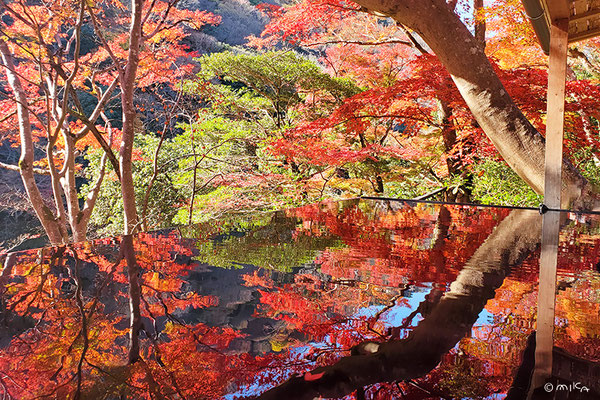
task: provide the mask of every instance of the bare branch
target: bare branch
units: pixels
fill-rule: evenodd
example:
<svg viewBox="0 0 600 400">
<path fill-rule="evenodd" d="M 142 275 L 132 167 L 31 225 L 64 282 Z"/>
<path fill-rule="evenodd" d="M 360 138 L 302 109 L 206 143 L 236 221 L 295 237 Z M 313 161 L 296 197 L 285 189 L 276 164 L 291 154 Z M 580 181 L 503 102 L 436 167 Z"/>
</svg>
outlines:
<svg viewBox="0 0 600 400">
<path fill-rule="evenodd" d="M 87 121 L 94 124 L 98 118 L 103 112 L 104 108 L 109 100 L 112 93 L 116 87 L 118 82 L 118 78 L 114 78 L 110 85 L 102 95 L 97 104 L 91 115 Z M 79 131 L 75 136 L 77 141 L 84 136 L 89 132 L 90 129 L 87 125 Z"/>
<path fill-rule="evenodd" d="M 166 29 L 169 29 L 177 25 L 185 20 L 178 21 L 166 27 L 163 26 L 171 10 L 180 0 L 174 0 L 169 2 L 159 22 L 155 28 L 150 34 L 146 35 L 142 35 L 142 40 L 147 40 L 151 38 L 158 33 Z M 149 17 L 152 11 L 154 4 L 154 0 L 142 22 L 142 26 Z M 143 33 L 143 27 L 142 30 Z"/>
<path fill-rule="evenodd" d="M 375 46 L 391 44 L 402 44 L 407 46 L 414 47 L 413 42 L 397 39 L 389 39 L 391 40 L 375 41 L 371 41 L 349 40 L 328 40 L 321 42 L 316 42 L 304 44 L 305 43 L 301 44 L 306 47 L 310 47 L 331 44 L 354 44 L 366 46 Z"/>
<path fill-rule="evenodd" d="M 68 109 L 69 113 L 83 122 L 90 131 L 102 148 L 108 155 L 108 158 L 112 165 L 120 181 L 121 178 L 120 175 L 119 163 L 111 148 L 97 128 L 92 122 L 88 120 L 86 116 L 74 110 Z"/>
<path fill-rule="evenodd" d="M 106 162 L 109 154 L 105 151 L 101 159 L 100 168 L 99 174 L 91 190 L 86 199 L 82 210 L 81 211 L 81 221 L 85 227 L 86 226 L 96 202 L 100 191 L 102 182 L 105 175 L 106 167 Z M 101 115 L 106 124 L 106 127 L 109 133 L 109 141 L 108 143 L 109 149 L 112 144 L 113 138 L 112 126 L 109 119 L 102 111 Z"/>
<path fill-rule="evenodd" d="M 100 40 L 103 48 L 107 51 L 119 75 L 119 80 L 123 83 L 124 75 L 124 71 L 120 61 L 113 52 L 110 46 L 104 36 L 100 28 L 100 26 L 90 5 L 87 3 L 88 12 L 91 20 L 94 27 L 94 31 Z"/>
<path fill-rule="evenodd" d="M 9 164 L 2 162 L 0 162 L 0 168 L 1 168 L 18 172 L 20 171 L 20 168 L 16 165 Z M 45 169 L 34 167 L 32 169 L 34 173 L 41 175 L 50 175 L 50 171 Z"/>
</svg>

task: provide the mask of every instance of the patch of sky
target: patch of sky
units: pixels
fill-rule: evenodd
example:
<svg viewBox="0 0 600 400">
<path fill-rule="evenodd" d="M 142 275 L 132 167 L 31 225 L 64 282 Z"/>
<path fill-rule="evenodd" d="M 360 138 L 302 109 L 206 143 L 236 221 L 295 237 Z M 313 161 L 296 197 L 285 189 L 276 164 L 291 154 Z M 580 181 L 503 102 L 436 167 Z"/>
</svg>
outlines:
<svg viewBox="0 0 600 400">
<path fill-rule="evenodd" d="M 474 326 L 478 326 L 487 325 L 493 324 L 493 315 L 485 309 L 483 309 L 483 311 L 479 314 L 478 318 L 474 324 Z"/>
</svg>

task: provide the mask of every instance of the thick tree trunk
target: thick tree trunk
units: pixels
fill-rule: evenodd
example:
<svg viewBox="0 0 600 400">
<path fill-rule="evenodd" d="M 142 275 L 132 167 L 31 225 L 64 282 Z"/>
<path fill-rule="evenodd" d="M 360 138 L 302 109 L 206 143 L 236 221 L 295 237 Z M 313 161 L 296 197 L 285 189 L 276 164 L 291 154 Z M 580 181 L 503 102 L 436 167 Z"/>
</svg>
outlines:
<svg viewBox="0 0 600 400">
<path fill-rule="evenodd" d="M 132 0 L 129 52 L 126 66 L 120 83 L 122 90 L 121 97 L 123 114 L 123 133 L 120 154 L 121 187 L 124 210 L 124 234 L 130 234 L 137 228 L 138 222 L 132 168 L 132 157 L 133 143 L 135 132 L 135 125 L 136 113 L 133 100 L 135 87 L 135 82 L 139 61 L 140 48 L 142 41 L 142 14 L 143 0 Z"/>
<path fill-rule="evenodd" d="M 496 289 L 500 287 L 510 269 L 521 264 L 539 245 L 542 217 L 536 211 L 514 210 L 498 226 L 474 254 L 439 302 L 418 326 L 404 340 L 394 340 L 380 344 L 378 349 L 373 354 L 344 357 L 334 365 L 319 368 L 300 377 L 295 377 L 257 397 L 262 400 L 273 399 L 311 399 L 321 397 L 341 397 L 370 384 L 412 379 L 424 376 L 437 366 L 443 356 L 471 331 L 472 326 L 488 300 L 494 297 Z"/>
<path fill-rule="evenodd" d="M 355 0 L 367 10 L 383 13 L 418 33 L 431 48 L 451 75 L 458 89 L 481 127 L 510 167 L 538 193 L 543 193 L 544 185 L 544 139 L 525 117 L 509 96 L 484 53 L 483 48 L 444 0 Z M 593 190 L 588 183 L 569 162 L 565 161 L 563 165 L 563 206 L 568 206 L 577 201 L 576 207 L 594 207 Z"/>
<path fill-rule="evenodd" d="M 15 72 L 15 67 L 11 51 L 6 43 L 0 38 L 0 52 L 8 82 L 17 103 L 17 113 L 19 124 L 19 130 L 21 149 L 21 154 L 19 162 L 19 170 L 28 198 L 50 241 L 53 245 L 63 243 L 63 238 L 59 224 L 49 207 L 45 204 L 35 181 L 33 167 L 34 159 L 32 131 L 26 95 L 19 78 Z"/>
</svg>

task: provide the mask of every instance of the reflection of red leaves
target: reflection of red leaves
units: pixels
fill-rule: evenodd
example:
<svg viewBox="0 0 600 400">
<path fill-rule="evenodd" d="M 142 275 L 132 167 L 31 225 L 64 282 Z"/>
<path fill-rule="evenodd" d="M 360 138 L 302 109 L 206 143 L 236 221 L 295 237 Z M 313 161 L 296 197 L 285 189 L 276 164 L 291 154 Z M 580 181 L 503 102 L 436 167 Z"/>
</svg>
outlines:
<svg viewBox="0 0 600 400">
<path fill-rule="evenodd" d="M 245 274 L 241 276 L 244 281 L 244 285 L 250 287 L 254 287 L 273 288 L 273 280 L 265 276 L 259 276 L 259 271 L 255 270 L 252 274 Z"/>
<path fill-rule="evenodd" d="M 322 378 L 325 373 L 325 372 L 318 373 L 314 374 L 310 372 L 308 372 L 304 374 L 304 380 L 307 381 L 314 381 L 319 379 Z"/>
</svg>

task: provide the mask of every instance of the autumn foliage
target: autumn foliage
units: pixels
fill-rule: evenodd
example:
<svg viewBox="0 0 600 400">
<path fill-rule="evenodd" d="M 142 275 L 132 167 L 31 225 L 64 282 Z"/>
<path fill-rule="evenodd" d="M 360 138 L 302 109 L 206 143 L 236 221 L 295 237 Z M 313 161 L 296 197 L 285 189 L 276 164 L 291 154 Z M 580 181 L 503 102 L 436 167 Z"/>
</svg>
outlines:
<svg viewBox="0 0 600 400">
<path fill-rule="evenodd" d="M 509 210 L 347 200 L 293 209 L 266 222 L 257 219 L 242 231 L 226 223 L 205 225 L 186 231 L 173 230 L 135 236 L 130 249 L 121 238 L 99 240 L 68 246 L 20 253 L 9 275 L 3 274 L 3 312 L 12 340 L 0 353 L 4 390 L 14 398 L 56 397 L 83 398 L 119 395 L 128 398 L 219 398 L 228 393 L 242 397 L 259 393 L 291 376 L 335 363 L 358 344 L 370 340 L 381 342 L 406 338 L 434 309 L 466 263 L 507 216 Z M 400 382 L 401 389 L 418 399 L 426 391 L 482 398 L 509 388 L 528 336 L 535 327 L 538 256 L 533 252 L 524 264 L 513 270 L 485 307 L 487 317 L 478 319 L 471 331 L 434 371 L 418 379 L 417 386 Z M 557 296 L 557 345 L 587 359 L 595 360 L 598 300 L 593 295 L 597 281 L 597 220 L 590 217 L 576 217 L 563 231 L 560 249 L 569 249 L 569 257 L 560 259 L 560 281 L 567 285 Z M 139 360 L 132 364 L 127 362 L 131 293 L 127 256 L 132 250 L 139 270 L 139 300 L 142 328 L 139 333 Z M 278 271 L 277 254 L 289 245 L 313 254 L 291 272 Z M 391 396 L 399 390 L 397 385 L 383 383 L 364 390 Z M 217 292 L 211 292 L 211 279 L 223 279 Z M 206 263 L 236 265 L 244 269 L 211 267 Z M 235 322 L 240 311 L 247 322 Z M 264 232 L 279 232 L 279 239 Z M 501 261 L 488 260 L 491 266 Z"/>
</svg>

